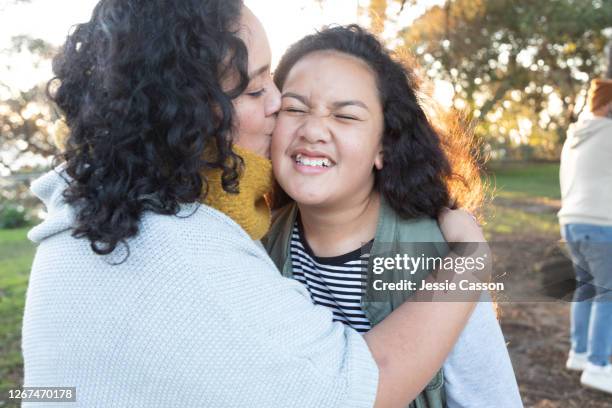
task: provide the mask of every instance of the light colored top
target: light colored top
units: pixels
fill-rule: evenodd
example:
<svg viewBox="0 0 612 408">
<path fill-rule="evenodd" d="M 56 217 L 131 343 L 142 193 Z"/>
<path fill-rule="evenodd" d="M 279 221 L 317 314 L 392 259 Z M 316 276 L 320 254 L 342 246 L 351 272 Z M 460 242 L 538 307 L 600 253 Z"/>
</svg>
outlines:
<svg viewBox="0 0 612 408">
<path fill-rule="evenodd" d="M 523 407 L 513 368 L 509 357 L 505 340 L 494 311 L 492 301 L 488 292 L 484 292 L 480 302 L 478 302 L 468 322 L 443 365 L 444 377 L 448 408 L 519 408 Z"/>
<path fill-rule="evenodd" d="M 181 217 L 144 213 L 139 234 L 128 241 L 129 258 L 117 266 L 125 255 L 125 246 L 108 256 L 93 254 L 87 239 L 74 239 L 70 234 L 74 219 L 73 209 L 60 196 L 66 185 L 58 173 L 50 172 L 33 183 L 32 190 L 47 206 L 48 218 L 29 232 L 29 238 L 39 244 L 30 277 L 23 324 L 24 386 L 76 386 L 77 403 L 65 403 L 65 407 L 372 407 L 379 378 L 377 368 L 365 341 L 356 331 L 332 320 L 331 312 L 322 307 L 313 305 L 304 287 L 296 281 L 282 277 L 264 251 L 231 219 L 210 207 L 196 204 L 182 207 Z M 24 403 L 24 407 L 43 407 L 41 403 Z"/>
<path fill-rule="evenodd" d="M 607 226 L 612 226 L 612 119 L 590 115 L 585 115 L 580 118 L 578 122 L 570 126 L 563 148 L 561 157 L 560 178 L 562 201 L 562 207 L 558 214 L 560 224 L 580 223 Z"/>
</svg>

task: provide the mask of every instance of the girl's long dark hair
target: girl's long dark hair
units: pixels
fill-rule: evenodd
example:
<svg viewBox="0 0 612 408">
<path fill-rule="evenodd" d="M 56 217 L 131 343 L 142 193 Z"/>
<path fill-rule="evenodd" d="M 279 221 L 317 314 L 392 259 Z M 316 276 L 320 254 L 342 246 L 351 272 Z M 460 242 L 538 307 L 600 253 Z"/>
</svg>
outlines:
<svg viewBox="0 0 612 408">
<path fill-rule="evenodd" d="M 290 71 L 301 58 L 313 52 L 331 50 L 357 57 L 367 63 L 375 73 L 384 117 L 383 146 L 383 168 L 375 173 L 375 186 L 395 211 L 404 218 L 427 216 L 436 218 L 444 207 L 456 208 L 461 207 L 473 211 L 479 209 L 482 199 L 482 185 L 476 160 L 473 154 L 475 145 L 473 137 L 468 128 L 462 125 L 456 116 L 438 112 L 435 126 L 424 110 L 417 94 L 419 83 L 414 71 L 392 57 L 376 37 L 357 25 L 328 28 L 302 39 L 290 47 L 284 55 L 275 71 L 274 78 L 276 84 L 281 90 Z M 290 198 L 277 186 L 272 205 L 277 208 L 289 202 Z"/>
<path fill-rule="evenodd" d="M 90 21 L 76 26 L 53 65 L 55 77 L 48 84 L 49 96 L 63 112 L 70 131 L 63 150 L 55 160 L 64 162 L 69 184 L 63 196 L 76 210 L 75 237 L 86 237 L 97 254 L 110 254 L 119 243 L 136 234 L 142 213 L 147 210 L 162 214 L 177 214 L 180 204 L 198 201 L 207 189 L 201 172 L 206 168 L 222 168 L 224 188 L 228 191 L 236 191 L 241 159 L 232 152 L 230 132 L 233 118 L 232 99 L 243 92 L 248 83 L 246 46 L 236 35 L 242 7 L 242 0 L 101 0 L 95 8 Z M 231 75 L 239 80 L 235 88 L 229 91 L 222 89 L 221 80 Z M 213 144 L 216 154 L 203 156 L 203 152 Z"/>
</svg>

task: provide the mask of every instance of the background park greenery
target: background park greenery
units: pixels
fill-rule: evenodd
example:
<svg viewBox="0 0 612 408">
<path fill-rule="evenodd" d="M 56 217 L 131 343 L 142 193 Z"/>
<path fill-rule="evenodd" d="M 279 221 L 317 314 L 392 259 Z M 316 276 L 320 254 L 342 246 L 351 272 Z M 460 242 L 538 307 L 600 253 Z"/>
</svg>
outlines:
<svg viewBox="0 0 612 408">
<path fill-rule="evenodd" d="M 18 388 L 21 384 L 22 378 L 22 363 L 20 342 L 22 317 L 28 278 L 35 248 L 33 244 L 25 238 L 28 226 L 16 229 L 0 229 L 0 236 L 0 406 L 3 406 L 3 399 L 5 390 Z"/>
</svg>

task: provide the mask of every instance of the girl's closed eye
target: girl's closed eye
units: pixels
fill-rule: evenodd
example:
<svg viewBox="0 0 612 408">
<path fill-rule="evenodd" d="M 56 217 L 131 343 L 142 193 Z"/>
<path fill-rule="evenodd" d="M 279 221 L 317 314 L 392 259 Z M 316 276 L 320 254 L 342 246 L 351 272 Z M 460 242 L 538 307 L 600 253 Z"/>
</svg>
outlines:
<svg viewBox="0 0 612 408">
<path fill-rule="evenodd" d="M 334 116 L 339 119 L 346 120 L 355 121 L 359 121 L 362 120 L 352 115 L 344 114 L 335 114 Z"/>
<path fill-rule="evenodd" d="M 342 109 L 344 110 L 335 111 L 332 113 L 333 117 L 339 120 L 347 122 L 354 121 L 362 121 L 364 120 L 363 115 L 356 111 L 360 110 L 358 109 Z"/>
<path fill-rule="evenodd" d="M 299 114 L 306 113 L 306 111 L 304 108 L 289 106 L 290 107 L 286 107 L 282 108 L 282 111 L 290 113 Z"/>
</svg>

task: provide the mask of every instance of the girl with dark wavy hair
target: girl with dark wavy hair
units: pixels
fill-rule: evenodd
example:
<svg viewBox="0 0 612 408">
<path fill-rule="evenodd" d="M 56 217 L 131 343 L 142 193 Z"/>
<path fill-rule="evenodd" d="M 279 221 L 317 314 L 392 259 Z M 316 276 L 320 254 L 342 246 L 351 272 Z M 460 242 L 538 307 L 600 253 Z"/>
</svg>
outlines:
<svg viewBox="0 0 612 408">
<path fill-rule="evenodd" d="M 275 81 L 282 94 L 282 103 L 272 141 L 272 162 L 278 186 L 276 205 L 281 207 L 265 242 L 268 250 L 283 275 L 294 278 L 306 285 L 314 303 L 330 309 L 336 320 L 361 332 L 368 338 L 372 335 L 370 330 L 411 297 L 413 290 L 404 288 L 399 294 L 391 289 L 374 295 L 376 285 L 371 269 L 363 268 L 369 260 L 394 248 L 403 255 L 418 258 L 423 252 L 441 256 L 447 254 L 443 242 L 463 241 L 461 228 L 479 229 L 467 212 L 455 214 L 452 221 L 443 221 L 449 206 L 475 210 L 482 196 L 478 171 L 470 152 L 470 135 L 457 126 L 434 126 L 428 118 L 417 95 L 418 87 L 414 72 L 395 60 L 374 36 L 357 25 L 324 29 L 295 43 L 282 58 L 275 72 Z M 522 406 L 508 352 L 489 295 L 485 293 L 441 369 L 410 407 L 466 407 L 491 406 L 512 408 Z M 419 290 L 429 271 L 421 267 L 414 270 L 404 269 L 393 278 L 393 282 L 411 281 Z M 381 342 L 398 358 L 408 348 L 391 339 Z M 421 243 L 418 249 L 408 243 Z M 485 241 L 481 234 L 476 241 Z"/>
<path fill-rule="evenodd" d="M 76 26 L 53 65 L 56 75 L 48 91 L 64 114 L 70 131 L 56 168 L 33 183 L 32 190 L 47 206 L 47 218 L 28 235 L 39 244 L 30 277 L 23 323 L 24 386 L 76 387 L 76 407 L 219 407 L 242 406 L 267 407 L 353 407 L 384 406 L 413 399 L 443 361 L 473 308 L 470 302 L 450 310 L 442 305 L 422 304 L 402 306 L 364 339 L 353 329 L 333 322 L 328 311 L 314 306 L 301 283 L 282 277 L 257 240 L 268 230 L 270 215 L 264 196 L 271 186 L 271 164 L 266 156 L 281 98 L 270 76 L 270 49 L 262 25 L 240 0 L 100 0 L 88 22 Z M 399 338 L 415 347 L 395 359 L 385 353 L 383 338 Z M 424 328 L 419 338 L 409 338 L 410 327 Z"/>
</svg>

